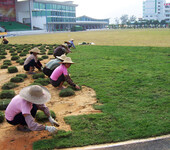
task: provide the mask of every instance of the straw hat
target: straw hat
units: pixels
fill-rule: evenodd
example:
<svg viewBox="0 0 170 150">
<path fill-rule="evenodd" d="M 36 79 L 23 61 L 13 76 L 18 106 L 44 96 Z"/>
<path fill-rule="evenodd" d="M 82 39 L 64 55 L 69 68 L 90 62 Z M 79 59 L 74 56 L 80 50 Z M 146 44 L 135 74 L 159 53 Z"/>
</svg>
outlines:
<svg viewBox="0 0 170 150">
<path fill-rule="evenodd" d="M 64 54 L 60 56 L 56 56 L 57 58 L 61 60 L 65 60 L 67 56 Z"/>
<path fill-rule="evenodd" d="M 74 39 L 70 39 L 70 41 L 74 41 Z"/>
<path fill-rule="evenodd" d="M 65 43 L 66 44 L 61 44 L 61 46 L 62 46 L 67 49 L 68 49 L 68 45 Z"/>
<path fill-rule="evenodd" d="M 36 47 L 32 49 L 31 48 L 30 52 L 39 53 L 40 53 L 40 50 Z"/>
<path fill-rule="evenodd" d="M 68 63 L 73 64 L 74 62 L 73 63 L 70 57 L 66 57 L 62 63 Z"/>
<path fill-rule="evenodd" d="M 51 99 L 51 95 L 47 88 L 37 85 L 30 85 L 32 86 L 28 86 L 22 89 L 19 94 L 22 98 L 29 102 L 33 103 L 34 104 L 43 104 L 50 100 Z"/>
</svg>

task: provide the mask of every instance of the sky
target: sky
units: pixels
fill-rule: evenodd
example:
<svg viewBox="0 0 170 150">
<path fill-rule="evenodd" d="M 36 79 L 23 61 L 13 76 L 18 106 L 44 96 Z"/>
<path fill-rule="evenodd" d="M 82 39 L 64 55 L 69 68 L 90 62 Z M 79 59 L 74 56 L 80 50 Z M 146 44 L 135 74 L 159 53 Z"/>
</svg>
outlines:
<svg viewBox="0 0 170 150">
<path fill-rule="evenodd" d="M 120 19 L 121 16 L 127 14 L 130 18 L 133 14 L 137 19 L 143 17 L 143 1 L 147 1 L 145 0 L 69 0 L 72 1 L 79 6 L 77 7 L 76 8 L 76 17 L 78 17 L 84 15 L 85 15 L 92 18 L 99 19 L 104 19 L 108 18 L 110 19 L 110 23 L 114 23 L 116 18 Z M 56 1 L 70 1 L 68 0 L 53 0 Z M 167 3 L 170 3 L 170 0 L 166 0 Z"/>
<path fill-rule="evenodd" d="M 110 19 L 110 23 L 114 23 L 115 18 L 119 18 L 123 15 L 127 14 L 129 17 L 133 15 L 138 19 L 138 18 L 142 18 L 143 14 L 143 1 L 145 0 L 71 0 L 75 3 L 73 4 L 78 4 L 78 6 L 76 9 L 76 13 L 77 17 L 84 15 L 86 15 L 86 16 L 98 19 L 103 19 L 108 18 Z M 170 0 L 166 0 L 167 4 L 169 2 L 170 4 Z M 62 1 L 69 1 L 67 0 L 59 0 Z"/>
</svg>

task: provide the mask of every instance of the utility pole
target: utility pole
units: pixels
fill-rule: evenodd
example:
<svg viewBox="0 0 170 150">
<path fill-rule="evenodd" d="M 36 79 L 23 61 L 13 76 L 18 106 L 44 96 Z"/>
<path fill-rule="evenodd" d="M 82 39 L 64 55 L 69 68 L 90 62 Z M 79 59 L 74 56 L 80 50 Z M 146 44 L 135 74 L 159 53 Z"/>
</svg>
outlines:
<svg viewBox="0 0 170 150">
<path fill-rule="evenodd" d="M 30 17 L 31 29 L 32 31 L 33 29 L 32 16 L 32 12 L 33 0 L 29 0 L 29 5 Z"/>
</svg>

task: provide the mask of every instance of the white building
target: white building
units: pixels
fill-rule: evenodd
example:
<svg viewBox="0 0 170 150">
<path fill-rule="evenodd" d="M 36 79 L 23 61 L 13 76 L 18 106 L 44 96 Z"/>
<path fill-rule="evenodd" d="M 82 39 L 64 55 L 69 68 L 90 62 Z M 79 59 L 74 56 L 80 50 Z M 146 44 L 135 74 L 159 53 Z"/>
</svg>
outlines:
<svg viewBox="0 0 170 150">
<path fill-rule="evenodd" d="M 166 0 L 145 0 L 143 3 L 143 19 L 150 20 L 156 20 L 160 21 L 165 20 L 168 22 L 170 21 L 170 3 L 166 3 Z"/>
<path fill-rule="evenodd" d="M 84 21 L 81 25 L 78 21 L 77 23 L 76 12 L 76 8 L 78 5 L 73 3 L 73 1 L 65 1 L 65 2 L 50 0 L 21 0 L 23 1 L 17 0 L 13 0 L 11 1 L 15 1 L 15 3 L 16 21 L 26 24 L 30 23 L 31 24 L 31 28 L 35 27 L 49 31 L 64 31 L 69 30 L 74 26 L 79 25 L 83 27 L 85 29 L 98 29 L 105 28 L 109 23 L 109 19 L 102 19 L 101 18 L 99 23 L 98 21 L 99 19 L 93 19 L 93 24 L 89 24 L 89 22 L 88 21 Z M 80 19 L 80 17 L 77 18 Z M 10 0 L 5 0 L 8 1 Z"/>
</svg>

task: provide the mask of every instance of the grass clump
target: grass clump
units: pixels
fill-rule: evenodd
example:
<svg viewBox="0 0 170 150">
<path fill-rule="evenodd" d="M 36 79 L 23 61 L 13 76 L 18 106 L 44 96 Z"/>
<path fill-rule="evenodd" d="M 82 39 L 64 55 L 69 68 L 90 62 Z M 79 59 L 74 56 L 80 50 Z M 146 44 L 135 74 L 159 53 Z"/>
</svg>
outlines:
<svg viewBox="0 0 170 150">
<path fill-rule="evenodd" d="M 14 73 L 18 72 L 18 71 L 17 67 L 13 66 L 9 67 L 8 68 L 8 72 L 10 73 Z"/>
<path fill-rule="evenodd" d="M 15 96 L 15 92 L 12 90 L 2 90 L 0 93 L 0 99 L 4 99 L 13 98 Z"/>
<path fill-rule="evenodd" d="M 33 84 L 35 85 L 36 84 L 44 86 L 48 86 L 46 85 L 50 84 L 49 78 L 38 78 L 40 79 L 36 79 Z"/>
<path fill-rule="evenodd" d="M 44 59 L 48 59 L 49 58 L 48 55 L 44 55 L 40 58 Z"/>
<path fill-rule="evenodd" d="M 27 75 L 25 74 L 17 74 L 16 77 L 20 77 L 25 79 L 26 77 L 27 79 Z"/>
<path fill-rule="evenodd" d="M 24 78 L 20 77 L 14 77 L 10 79 L 10 82 L 19 83 L 24 81 Z"/>
<path fill-rule="evenodd" d="M 7 90 L 12 89 L 16 87 L 18 87 L 18 85 L 12 82 L 7 82 L 9 83 L 5 83 L 2 87 L 3 90 Z"/>
<path fill-rule="evenodd" d="M 22 56 L 20 57 L 25 56 L 27 55 L 27 52 L 22 52 L 22 54 L 21 52 L 19 56 Z"/>
<path fill-rule="evenodd" d="M 17 60 L 21 57 L 17 55 L 13 56 L 12 55 L 11 60 Z"/>
<path fill-rule="evenodd" d="M 75 94 L 74 90 L 70 88 L 64 88 L 66 89 L 62 89 L 59 94 L 60 97 L 64 97 L 71 96 Z"/>
<path fill-rule="evenodd" d="M 1 55 L 0 54 L 0 59 L 5 59 L 6 57 L 7 56 Z"/>
<path fill-rule="evenodd" d="M 45 77 L 44 73 L 36 73 L 38 74 L 33 74 L 32 78 L 34 79 L 45 78 Z"/>
<path fill-rule="evenodd" d="M 2 123 L 3 122 L 5 117 L 4 113 L 0 111 L 0 123 Z"/>
<path fill-rule="evenodd" d="M 0 110 L 5 110 L 10 102 L 12 100 L 10 99 L 1 99 L 0 102 Z"/>
<path fill-rule="evenodd" d="M 1 69 L 7 69 L 8 67 L 8 65 L 1 65 Z"/>
<path fill-rule="evenodd" d="M 6 65 L 9 66 L 13 64 L 10 62 L 3 62 L 3 65 Z"/>
<path fill-rule="evenodd" d="M 38 122 L 44 122 L 48 121 L 48 117 L 45 115 L 43 111 L 38 111 L 35 117 Z M 56 115 L 54 111 L 50 110 L 50 113 L 53 118 L 56 119 Z"/>
<path fill-rule="evenodd" d="M 7 59 L 2 62 L 5 63 L 7 62 L 7 63 L 11 62 L 11 60 L 7 60 Z"/>
</svg>

